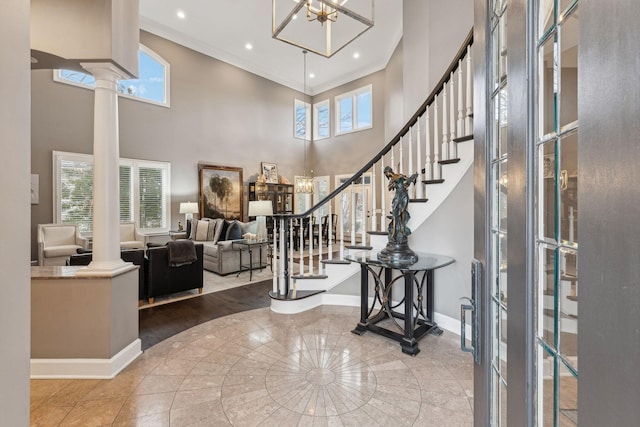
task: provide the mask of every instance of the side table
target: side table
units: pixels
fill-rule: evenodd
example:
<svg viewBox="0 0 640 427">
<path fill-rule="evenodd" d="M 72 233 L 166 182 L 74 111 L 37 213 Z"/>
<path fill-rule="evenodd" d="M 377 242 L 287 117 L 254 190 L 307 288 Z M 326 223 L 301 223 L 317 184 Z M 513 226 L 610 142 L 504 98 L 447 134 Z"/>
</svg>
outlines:
<svg viewBox="0 0 640 427">
<path fill-rule="evenodd" d="M 184 230 L 170 230 L 169 233 L 170 239 L 175 241 L 176 240 L 181 239 L 185 239 L 187 238 L 186 231 Z"/>
<path fill-rule="evenodd" d="M 418 261 L 410 266 L 398 266 L 378 260 L 375 254 L 367 252 L 360 252 L 344 257 L 348 260 L 359 263 L 361 267 L 361 320 L 351 332 L 361 335 L 368 331 L 381 335 L 399 342 L 403 353 L 414 355 L 419 354 L 418 340 L 428 333 L 440 335 L 442 331 L 433 319 L 434 303 L 434 270 L 452 264 L 454 259 L 443 255 L 418 253 Z M 400 301 L 393 301 L 393 285 L 403 283 L 403 292 Z M 369 277 L 370 273 L 375 282 L 373 301 L 369 307 Z M 394 330 L 377 324 L 387 319 Z M 397 271 L 401 274 L 393 278 L 393 270 Z M 402 311 L 395 309 L 403 306 Z"/>
<path fill-rule="evenodd" d="M 262 260 L 262 247 L 269 244 L 269 240 L 256 241 L 242 240 L 232 242 L 232 248 L 239 251 L 239 270 L 237 275 L 238 277 L 242 271 L 250 271 L 250 282 L 252 279 L 252 271 L 256 269 L 261 270 L 269 265 Z M 253 264 L 253 250 L 258 247 L 259 259 L 259 263 L 256 265 Z M 247 249 L 249 256 L 249 264 L 243 264 L 242 255 L 244 249 Z"/>
</svg>

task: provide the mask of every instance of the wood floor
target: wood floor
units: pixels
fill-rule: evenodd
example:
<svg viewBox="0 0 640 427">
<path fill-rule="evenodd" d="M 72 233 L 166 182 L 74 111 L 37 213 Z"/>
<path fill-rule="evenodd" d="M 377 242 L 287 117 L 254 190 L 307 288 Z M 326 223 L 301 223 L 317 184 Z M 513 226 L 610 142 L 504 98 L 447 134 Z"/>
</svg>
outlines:
<svg viewBox="0 0 640 427">
<path fill-rule="evenodd" d="M 272 280 L 267 280 L 222 291 L 211 293 L 188 299 L 145 309 L 139 311 L 139 337 L 142 342 L 142 349 L 144 350 L 178 333 L 210 320 L 240 312 L 270 306 L 270 300 L 268 293 L 272 288 Z"/>
</svg>

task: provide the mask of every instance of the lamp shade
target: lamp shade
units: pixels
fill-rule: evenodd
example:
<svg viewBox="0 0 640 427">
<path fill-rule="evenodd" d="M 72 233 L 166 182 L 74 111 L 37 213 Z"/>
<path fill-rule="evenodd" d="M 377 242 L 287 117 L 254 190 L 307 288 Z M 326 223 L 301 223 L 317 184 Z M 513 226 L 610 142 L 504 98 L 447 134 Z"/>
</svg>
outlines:
<svg viewBox="0 0 640 427">
<path fill-rule="evenodd" d="M 267 200 L 261 201 L 249 201 L 248 216 L 252 217 L 257 216 L 269 216 L 273 215 L 273 206 L 271 201 Z"/>
<path fill-rule="evenodd" d="M 179 213 L 184 214 L 189 214 L 198 213 L 198 204 L 195 202 L 183 202 L 181 203 L 180 204 L 180 209 Z"/>
</svg>

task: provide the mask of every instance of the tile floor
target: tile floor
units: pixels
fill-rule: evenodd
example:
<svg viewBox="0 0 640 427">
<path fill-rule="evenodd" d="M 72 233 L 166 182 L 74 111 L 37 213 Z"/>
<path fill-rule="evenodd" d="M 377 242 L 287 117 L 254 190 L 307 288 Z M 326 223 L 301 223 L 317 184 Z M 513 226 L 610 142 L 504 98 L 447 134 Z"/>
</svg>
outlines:
<svg viewBox="0 0 640 427">
<path fill-rule="evenodd" d="M 446 332 L 441 336 L 425 336 L 420 343 L 421 352 L 415 357 L 402 354 L 397 343 L 370 333 L 358 337 L 350 332 L 358 320 L 358 309 L 351 307 L 324 306 L 301 314 L 285 315 L 273 313 L 267 308 L 243 312 L 212 320 L 187 330 L 150 348 L 113 380 L 31 380 L 31 426 L 215 426 L 236 425 L 287 426 L 472 426 L 472 360 L 470 355 L 460 352 L 457 336 Z"/>
</svg>

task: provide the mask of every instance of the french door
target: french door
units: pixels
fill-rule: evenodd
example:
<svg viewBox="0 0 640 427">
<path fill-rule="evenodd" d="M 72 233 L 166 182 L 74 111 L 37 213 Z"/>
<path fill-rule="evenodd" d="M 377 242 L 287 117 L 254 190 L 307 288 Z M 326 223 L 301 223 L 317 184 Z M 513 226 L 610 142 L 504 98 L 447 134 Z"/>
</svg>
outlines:
<svg viewBox="0 0 640 427">
<path fill-rule="evenodd" d="M 474 423 L 479 426 L 577 426 L 578 392 L 578 274 L 578 108 L 578 0 L 476 0 L 475 75 L 474 136 L 476 144 L 475 163 L 475 257 L 483 268 L 475 273 L 481 277 L 474 304 L 479 316 L 479 341 L 474 349 L 479 353 L 474 374 Z"/>
</svg>

